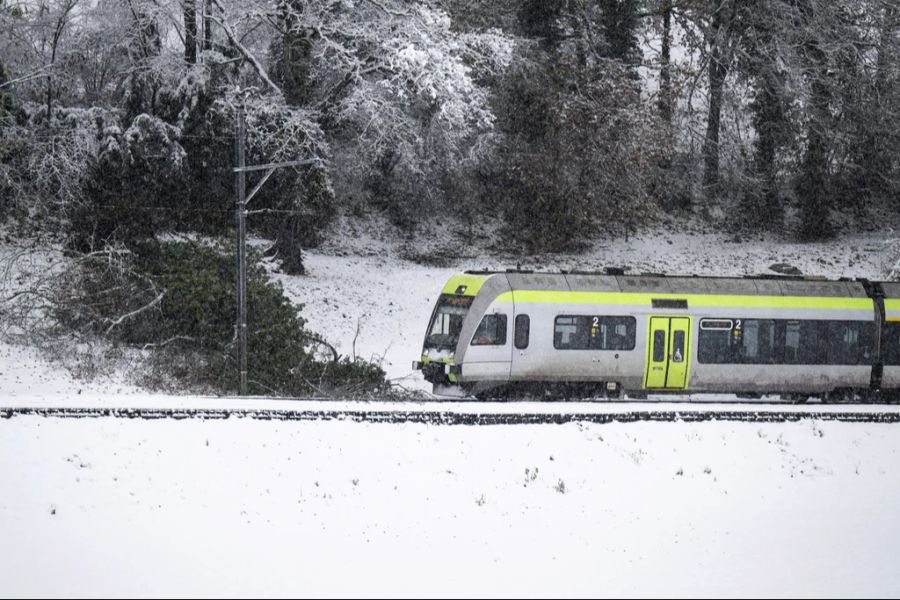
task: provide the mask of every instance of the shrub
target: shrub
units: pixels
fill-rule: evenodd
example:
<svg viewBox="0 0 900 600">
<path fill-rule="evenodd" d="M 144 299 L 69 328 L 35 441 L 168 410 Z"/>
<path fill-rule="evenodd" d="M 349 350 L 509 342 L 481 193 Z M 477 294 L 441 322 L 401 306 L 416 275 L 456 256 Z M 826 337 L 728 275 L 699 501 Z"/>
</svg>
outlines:
<svg viewBox="0 0 900 600">
<path fill-rule="evenodd" d="M 237 388 L 235 325 L 234 255 L 219 248 L 195 243 L 140 244 L 131 251 L 106 252 L 87 257 L 57 287 L 55 317 L 69 328 L 108 337 L 117 342 L 154 351 L 157 368 L 168 369 L 188 387 L 200 385 L 231 392 Z M 295 395 L 332 392 L 361 393 L 384 384 L 384 373 L 379 366 L 356 360 L 342 359 L 334 352 L 329 361 L 317 358 L 328 344 L 307 330 L 298 309 L 284 295 L 280 286 L 268 280 L 255 252 L 248 262 L 248 364 L 250 392 Z M 191 357 L 195 364 L 186 369 L 184 356 Z"/>
<path fill-rule="evenodd" d="M 132 244 L 152 238 L 158 233 L 175 228 L 171 212 L 182 205 L 184 150 L 175 139 L 176 130 L 157 118 L 141 113 L 123 133 L 116 126 L 104 130 L 100 151 L 90 162 L 84 198 L 73 210 L 70 220 L 70 244 L 77 250 L 86 252 L 116 243 Z"/>
</svg>

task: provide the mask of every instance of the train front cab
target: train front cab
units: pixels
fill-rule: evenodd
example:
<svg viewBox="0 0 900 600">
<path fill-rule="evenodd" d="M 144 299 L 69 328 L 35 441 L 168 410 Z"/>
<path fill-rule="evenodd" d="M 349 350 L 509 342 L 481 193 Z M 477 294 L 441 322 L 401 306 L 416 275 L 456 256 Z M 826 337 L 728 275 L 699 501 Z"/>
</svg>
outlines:
<svg viewBox="0 0 900 600">
<path fill-rule="evenodd" d="M 421 360 L 413 362 L 413 368 L 422 370 L 425 379 L 434 385 L 435 392 L 444 395 L 464 395 L 460 389 L 460 366 L 468 353 L 467 372 L 473 377 L 495 376 L 505 378 L 509 376 L 510 346 L 507 333 L 511 310 L 492 310 L 491 314 L 480 317 L 503 288 L 509 289 L 505 277 L 474 273 L 465 273 L 452 276 L 445 285 L 432 313 L 426 333 Z"/>
</svg>

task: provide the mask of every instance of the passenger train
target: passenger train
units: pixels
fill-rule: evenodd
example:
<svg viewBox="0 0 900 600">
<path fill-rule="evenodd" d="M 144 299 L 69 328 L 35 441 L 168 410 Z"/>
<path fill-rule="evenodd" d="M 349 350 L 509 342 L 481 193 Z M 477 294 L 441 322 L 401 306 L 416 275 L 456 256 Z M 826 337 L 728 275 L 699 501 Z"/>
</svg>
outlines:
<svg viewBox="0 0 900 600">
<path fill-rule="evenodd" d="M 603 273 L 473 272 L 452 275 L 439 296 L 427 330 L 421 359 L 413 363 L 440 395 L 491 397 L 522 390 L 556 390 L 585 396 L 646 397 L 646 393 L 691 393 L 724 392 L 750 395 L 779 394 L 795 400 L 818 394 L 828 399 L 865 395 L 894 400 L 900 390 L 900 283 L 874 282 L 861 279 L 832 281 L 786 276 L 730 278 L 624 274 L 611 268 Z"/>
</svg>

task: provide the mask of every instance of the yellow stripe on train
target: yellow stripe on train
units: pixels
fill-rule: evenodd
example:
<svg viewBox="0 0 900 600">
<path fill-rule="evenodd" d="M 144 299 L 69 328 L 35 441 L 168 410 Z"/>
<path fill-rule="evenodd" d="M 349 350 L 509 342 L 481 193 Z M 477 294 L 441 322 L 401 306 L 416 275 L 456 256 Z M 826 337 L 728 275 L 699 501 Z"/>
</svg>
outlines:
<svg viewBox="0 0 900 600">
<path fill-rule="evenodd" d="M 824 297 L 818 296 L 768 296 L 656 293 L 571 291 L 535 290 L 517 290 L 502 293 L 496 301 L 519 302 L 572 304 L 605 304 L 646 305 L 651 306 L 654 299 L 686 300 L 689 306 L 718 307 L 802 308 L 818 309 L 873 310 L 873 301 L 869 298 Z"/>
</svg>

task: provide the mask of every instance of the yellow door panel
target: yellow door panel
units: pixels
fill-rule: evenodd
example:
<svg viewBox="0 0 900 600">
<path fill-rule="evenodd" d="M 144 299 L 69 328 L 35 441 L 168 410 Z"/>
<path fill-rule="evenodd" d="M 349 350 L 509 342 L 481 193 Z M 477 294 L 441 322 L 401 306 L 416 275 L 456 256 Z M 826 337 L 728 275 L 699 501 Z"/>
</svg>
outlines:
<svg viewBox="0 0 900 600">
<path fill-rule="evenodd" d="M 690 331 L 691 319 L 687 317 L 659 317 L 653 316 L 649 321 L 647 361 L 645 375 L 645 387 L 649 389 L 683 389 L 687 386 L 690 361 Z"/>
<path fill-rule="evenodd" d="M 647 360 L 646 388 L 662 388 L 666 386 L 666 382 L 669 348 L 669 318 L 651 317 L 650 322 L 649 344 Z"/>
<path fill-rule="evenodd" d="M 690 326 L 690 318 L 670 318 L 670 350 L 668 356 L 669 360 L 667 377 L 665 387 L 672 389 L 682 389 L 686 387 L 689 344 Z"/>
</svg>

